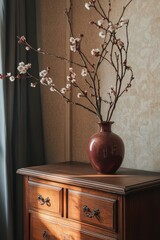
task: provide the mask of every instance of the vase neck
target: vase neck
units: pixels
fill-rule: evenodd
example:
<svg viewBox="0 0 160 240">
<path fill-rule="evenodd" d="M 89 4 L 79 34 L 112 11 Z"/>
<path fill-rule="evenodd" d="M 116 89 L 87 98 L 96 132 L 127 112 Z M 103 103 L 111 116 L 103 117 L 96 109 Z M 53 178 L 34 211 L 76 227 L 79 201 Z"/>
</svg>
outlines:
<svg viewBox="0 0 160 240">
<path fill-rule="evenodd" d="M 114 122 L 100 122 L 98 123 L 99 125 L 99 131 L 102 132 L 111 132 L 111 127 Z"/>
</svg>

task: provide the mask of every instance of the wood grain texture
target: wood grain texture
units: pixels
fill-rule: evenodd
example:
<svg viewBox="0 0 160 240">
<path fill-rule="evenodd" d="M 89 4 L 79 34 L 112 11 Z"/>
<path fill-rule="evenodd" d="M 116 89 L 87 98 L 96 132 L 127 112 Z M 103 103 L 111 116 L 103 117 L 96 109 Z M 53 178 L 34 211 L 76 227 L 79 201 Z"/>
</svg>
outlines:
<svg viewBox="0 0 160 240">
<path fill-rule="evenodd" d="M 160 185 L 160 173 L 128 169 L 126 168 L 121 168 L 116 174 L 112 175 L 102 175 L 104 174 L 99 175 L 93 170 L 90 164 L 81 163 L 75 162 L 68 162 L 66 163 L 61 163 L 49 165 L 45 165 L 25 168 L 26 169 L 18 169 L 17 173 L 24 175 L 37 177 L 52 181 L 55 181 L 61 183 L 65 183 L 78 186 L 92 188 L 96 189 L 115 193 L 120 194 L 127 194 L 131 192 L 141 190 L 147 188 L 151 188 L 156 185 Z"/>
<path fill-rule="evenodd" d="M 116 208 L 117 206 L 116 199 L 113 199 L 105 197 L 100 196 L 100 192 L 94 192 L 94 194 L 87 193 L 83 192 L 73 191 L 75 190 L 69 190 L 68 195 L 68 218 L 88 223 L 92 225 L 97 225 L 101 227 L 110 229 L 114 231 L 116 231 Z M 94 210 L 99 210 L 99 212 L 98 216 L 90 217 Z M 85 205 L 87 208 L 88 206 L 89 210 L 86 215 L 85 212 L 82 210 Z M 88 213 L 89 216 L 87 216 Z"/>
<path fill-rule="evenodd" d="M 124 217 L 125 223 L 125 233 L 124 240 L 143 240 L 141 239 L 147 240 L 154 239 L 152 240 L 160 239 L 160 228 L 159 230 L 160 222 L 160 187 L 158 187 L 158 188 L 146 190 L 147 191 L 142 191 L 137 193 L 128 195 L 124 200 L 125 202 L 125 213 Z"/>
<path fill-rule="evenodd" d="M 28 203 L 29 205 L 28 200 L 28 176 L 24 176 L 23 182 L 24 186 L 24 234 L 25 232 L 24 236 L 24 240 L 28 240 L 29 238 L 29 228 L 30 230 L 29 225 L 30 227 L 29 218 L 29 213 L 28 215 L 29 210 Z"/>
<path fill-rule="evenodd" d="M 77 163 L 66 163 L 64 164 L 46 165 L 20 169 L 17 172 L 24 175 L 24 217 L 25 231 L 24 240 L 38 240 L 42 239 L 59 240 L 140 240 L 160 240 L 159 224 L 160 208 L 160 174 L 158 173 L 134 170 L 130 169 L 121 169 L 114 175 L 97 175 L 89 164 Z M 51 200 L 51 206 L 40 205 L 37 201 L 37 194 L 42 194 L 45 200 L 48 196 Z M 88 207 L 87 216 L 83 210 L 84 205 Z M 92 215 L 97 208 L 99 211 L 98 215 Z"/>
<path fill-rule="evenodd" d="M 34 214 L 31 214 L 30 219 L 31 217 L 31 223 L 30 240 L 39 240 L 43 239 L 58 240 L 104 240 L 116 240 L 116 238 L 113 238 L 106 235 L 101 235 L 93 231 L 82 230 L 80 224 L 75 227 L 71 227 L 67 224 L 62 224 L 64 223 L 59 224 L 57 221 L 49 219 L 46 218 L 44 214 L 38 217 Z M 42 236 L 46 236 L 46 238 L 44 237 Z"/>
<path fill-rule="evenodd" d="M 29 201 L 29 209 L 34 209 L 39 210 L 46 213 L 47 214 L 53 214 L 57 215 L 62 216 L 62 193 L 62 188 L 57 186 L 53 186 L 48 184 L 43 184 L 29 181 L 28 185 Z M 39 199 L 38 200 L 38 196 L 41 196 L 43 200 L 44 201 L 48 198 L 48 202 L 41 202 L 43 201 Z"/>
</svg>

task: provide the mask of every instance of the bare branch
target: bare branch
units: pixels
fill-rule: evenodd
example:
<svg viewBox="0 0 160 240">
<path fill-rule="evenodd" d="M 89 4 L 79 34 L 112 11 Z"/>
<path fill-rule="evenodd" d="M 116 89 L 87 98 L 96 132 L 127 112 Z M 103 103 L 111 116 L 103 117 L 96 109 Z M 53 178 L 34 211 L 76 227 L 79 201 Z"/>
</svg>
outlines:
<svg viewBox="0 0 160 240">
<path fill-rule="evenodd" d="M 102 105 L 103 103 L 107 105 L 107 110 L 106 121 L 110 121 L 117 105 L 119 99 L 124 93 L 128 91 L 131 86 L 134 77 L 132 69 L 128 64 L 128 59 L 129 39 L 128 30 L 129 20 L 122 20 L 123 16 L 127 8 L 133 0 L 128 0 L 128 3 L 123 8 L 119 18 L 116 24 L 114 24 L 111 18 L 111 14 L 112 9 L 111 4 L 111 0 L 108 0 L 108 9 L 106 12 L 100 0 L 92 0 L 85 4 L 85 6 L 89 11 L 91 7 L 101 18 L 99 21 L 91 21 L 90 23 L 96 26 L 101 31 L 99 36 L 103 38 L 103 41 L 101 46 L 101 50 L 97 49 L 92 49 L 92 52 L 96 60 L 90 59 L 90 58 L 83 49 L 82 40 L 84 34 L 80 34 L 79 37 L 74 38 L 74 35 L 72 27 L 72 16 L 73 0 L 70 0 L 70 5 L 65 11 L 66 17 L 69 25 L 70 33 L 70 50 L 77 53 L 80 61 L 76 62 L 74 60 L 48 52 L 43 51 L 40 49 L 36 49 L 30 44 L 26 40 L 24 36 L 18 37 L 18 42 L 26 48 L 26 50 L 31 50 L 39 54 L 50 56 L 60 60 L 68 62 L 72 65 L 82 68 L 82 73 L 81 73 L 84 77 L 84 82 L 89 89 L 91 94 L 89 96 L 87 91 L 82 87 L 80 82 L 75 79 L 76 75 L 72 68 L 69 68 L 69 76 L 67 76 L 68 84 L 60 90 L 56 88 L 48 74 L 49 70 L 47 71 L 47 75 L 39 79 L 28 72 L 30 65 L 18 66 L 20 68 L 26 67 L 27 71 L 24 69 L 25 74 L 19 70 L 20 73 L 15 77 L 8 74 L 6 75 L 0 74 L 0 79 L 11 76 L 11 80 L 24 77 L 28 79 L 34 79 L 36 84 L 38 82 L 50 88 L 51 90 L 56 92 L 68 103 L 79 106 L 92 113 L 98 117 L 100 121 L 103 121 L 102 112 Z M 114 74 L 115 78 L 114 82 L 114 86 L 110 88 L 106 98 L 101 97 L 101 79 L 99 73 L 102 63 L 106 63 L 114 69 Z M 74 87 L 78 89 L 83 98 L 89 103 L 86 107 L 84 103 L 70 99 L 67 95 L 67 91 L 71 91 Z M 126 28 L 123 41 L 117 37 L 120 30 L 125 25 Z M 86 71 L 86 75 L 82 74 Z M 32 87 L 35 87 L 34 82 Z"/>
<path fill-rule="evenodd" d="M 130 0 L 123 8 L 123 10 L 121 14 L 117 23 L 118 25 L 123 16 L 126 9 L 130 4 L 133 0 Z"/>
<path fill-rule="evenodd" d="M 66 14 L 69 26 L 70 30 L 71 36 L 73 36 L 72 25 L 72 9 L 73 5 L 72 0 L 70 0 L 70 4 L 69 9 L 67 9 L 65 10 L 65 14 Z"/>
</svg>

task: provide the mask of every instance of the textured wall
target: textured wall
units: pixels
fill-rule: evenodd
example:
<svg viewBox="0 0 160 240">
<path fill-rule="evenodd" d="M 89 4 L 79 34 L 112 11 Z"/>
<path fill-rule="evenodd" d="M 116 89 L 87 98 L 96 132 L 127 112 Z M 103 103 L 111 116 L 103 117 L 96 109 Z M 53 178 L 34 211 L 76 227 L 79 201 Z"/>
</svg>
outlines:
<svg viewBox="0 0 160 240">
<path fill-rule="evenodd" d="M 41 87 L 43 118 L 44 134 L 44 138 L 46 157 L 47 162 L 50 163 L 58 161 L 62 161 L 66 158 L 65 153 L 65 145 L 66 141 L 65 134 L 65 123 L 66 107 L 62 99 L 55 93 L 50 92 L 46 87 Z M 65 40 L 66 32 L 66 25 L 64 12 L 65 6 L 65 0 L 37 0 L 38 25 L 39 27 L 39 46 L 46 51 L 53 53 L 60 56 L 65 56 L 66 52 L 66 38 Z M 47 66 L 51 68 L 50 75 L 57 87 L 62 88 L 65 84 L 65 78 L 66 64 L 60 60 L 55 59 L 54 57 L 46 56 L 42 56 L 40 59 L 41 70 L 47 67 Z"/>
<path fill-rule="evenodd" d="M 130 23 L 129 32 L 130 40 L 129 61 L 134 70 L 135 80 L 132 87 L 128 93 L 120 99 L 113 118 L 115 122 L 113 130 L 123 138 L 126 148 L 126 152 L 123 165 L 127 167 L 160 171 L 160 125 L 159 121 L 160 117 L 160 52 L 160 2 L 157 0 L 148 0 L 142 1 L 138 0 L 134 0 L 126 12 L 125 16 L 130 19 Z M 65 144 L 65 123 L 64 116 L 65 108 L 61 100 L 56 99 L 43 90 L 42 92 L 44 124 L 47 159 L 50 163 L 54 159 L 62 161 L 65 154 Z M 48 49 L 51 47 L 53 51 L 58 51 L 58 53 L 65 52 L 65 31 L 63 34 L 65 20 L 61 17 L 60 13 L 63 9 L 65 1 L 40 0 L 41 18 L 41 32 L 42 42 Z M 97 130 L 96 118 L 82 109 L 76 108 L 72 108 L 71 117 L 71 152 L 72 160 L 88 162 L 86 151 L 87 144 L 89 136 Z M 93 36 L 92 31 L 88 23 L 92 18 L 93 12 L 84 9 L 85 0 L 73 0 L 73 27 L 76 34 L 83 33 L 85 35 Z M 65 66 L 59 61 L 53 71 L 59 82 L 63 83 L 65 80 Z M 116 19 L 122 7 L 128 1 L 124 0 L 112 0 L 113 6 L 115 10 L 113 14 Z M 88 45 L 91 49 L 97 47 L 98 41 L 94 36 L 90 39 L 85 38 L 83 47 L 87 49 Z M 103 84 L 103 89 L 106 89 L 106 77 L 108 76 L 105 66 L 102 70 Z M 55 72 L 55 69 L 62 69 Z M 46 1 L 50 3 L 48 7 Z M 51 26 L 54 30 L 52 32 Z"/>
<path fill-rule="evenodd" d="M 160 43 L 159 39 L 160 33 L 160 2 L 156 0 L 152 1 L 147 0 L 145 1 L 140 1 L 133 1 L 132 6 L 127 12 L 130 17 L 130 61 L 135 73 L 135 81 L 131 90 L 122 100 L 119 104 L 121 112 L 117 109 L 115 116 L 116 125 L 115 130 L 119 131 L 125 142 L 126 148 L 126 154 L 124 164 L 125 166 L 144 169 L 160 170 L 160 100 L 159 96 L 160 92 L 160 81 L 159 77 L 160 65 Z"/>
<path fill-rule="evenodd" d="M 115 131 L 119 132 L 125 141 L 126 151 L 124 165 L 128 167 L 160 171 L 160 96 L 160 43 L 159 39 L 160 35 L 160 2 L 157 0 L 152 1 L 148 0 L 143 1 L 135 0 L 126 13 L 130 19 L 130 56 L 129 58 L 135 74 L 135 81 L 130 91 L 121 100 L 115 115 L 115 123 L 116 121 Z M 118 9 L 116 1 L 115 1 L 116 9 Z"/>
</svg>

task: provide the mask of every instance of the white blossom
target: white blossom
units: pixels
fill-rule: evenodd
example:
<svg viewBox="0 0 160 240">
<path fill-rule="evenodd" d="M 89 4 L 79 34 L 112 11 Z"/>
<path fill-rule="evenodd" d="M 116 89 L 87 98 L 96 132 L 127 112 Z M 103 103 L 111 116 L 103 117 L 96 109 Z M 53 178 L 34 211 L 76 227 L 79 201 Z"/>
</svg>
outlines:
<svg viewBox="0 0 160 240">
<path fill-rule="evenodd" d="M 108 29 L 108 31 L 112 33 L 114 30 L 113 26 L 111 25 Z"/>
<path fill-rule="evenodd" d="M 100 20 L 98 20 L 97 24 L 99 25 L 97 26 L 102 26 L 104 22 L 103 18 L 102 20 L 101 18 Z"/>
<path fill-rule="evenodd" d="M 38 48 L 37 51 L 41 51 L 41 48 Z"/>
<path fill-rule="evenodd" d="M 46 86 L 51 85 L 53 86 L 54 84 L 52 82 L 52 78 L 48 77 L 42 77 L 40 81 L 41 84 Z"/>
<path fill-rule="evenodd" d="M 50 86 L 50 91 L 54 92 L 57 91 L 54 87 L 53 85 L 51 88 Z"/>
<path fill-rule="evenodd" d="M 17 65 L 21 66 L 25 66 L 25 63 L 23 62 L 21 62 Z"/>
<path fill-rule="evenodd" d="M 31 49 L 29 48 L 31 47 L 27 46 L 24 48 L 28 51 Z"/>
<path fill-rule="evenodd" d="M 66 89 L 69 90 L 70 90 L 71 86 L 71 84 L 69 83 L 67 84 L 66 85 Z"/>
<path fill-rule="evenodd" d="M 63 88 L 59 91 L 63 94 L 65 94 L 67 90 L 66 88 Z"/>
<path fill-rule="evenodd" d="M 10 76 L 9 79 L 11 82 L 15 81 L 15 77 L 14 76 Z"/>
<path fill-rule="evenodd" d="M 124 47 L 124 43 L 119 39 L 117 41 L 117 45 L 121 48 L 123 48 Z"/>
<path fill-rule="evenodd" d="M 105 38 L 105 32 L 104 31 L 100 31 L 99 33 L 99 37 L 104 38 Z"/>
<path fill-rule="evenodd" d="M 83 96 L 82 93 L 78 93 L 77 96 L 77 98 L 81 98 Z"/>
<path fill-rule="evenodd" d="M 97 47 L 97 49 L 93 49 L 91 50 L 91 54 L 94 56 L 99 56 L 100 51 Z"/>
<path fill-rule="evenodd" d="M 81 40 L 82 39 L 78 37 L 76 38 L 75 39 L 76 42 L 80 42 Z"/>
<path fill-rule="evenodd" d="M 70 78 L 75 78 L 76 77 L 76 73 L 72 72 L 70 76 L 72 77 Z"/>
<path fill-rule="evenodd" d="M 25 74 L 27 71 L 26 67 L 24 66 L 26 65 L 22 66 L 24 65 L 20 65 L 17 67 L 17 71 L 18 70 L 20 74 Z"/>
<path fill-rule="evenodd" d="M 81 74 L 84 78 L 85 77 L 88 75 L 88 72 L 86 68 L 83 68 L 81 72 Z"/>
<path fill-rule="evenodd" d="M 10 71 L 8 74 L 7 72 L 7 77 L 10 77 L 11 75 Z"/>
<path fill-rule="evenodd" d="M 88 10 L 90 10 L 91 4 L 89 3 L 85 3 L 85 8 Z"/>
<path fill-rule="evenodd" d="M 122 26 L 126 24 L 128 24 L 129 20 L 130 19 L 125 19 L 121 18 L 120 23 L 121 27 Z"/>
<path fill-rule="evenodd" d="M 29 68 L 31 68 L 31 63 L 29 63 L 25 65 L 25 67 L 28 71 Z"/>
<path fill-rule="evenodd" d="M 118 28 L 117 24 L 114 24 L 111 22 L 110 21 L 108 31 L 112 33 L 113 32 Z"/>
<path fill-rule="evenodd" d="M 70 49 L 71 51 L 76 52 L 77 49 L 79 49 L 80 43 L 79 43 L 81 40 L 82 39 L 78 37 L 76 38 L 70 37 L 70 43 L 71 41 Z"/>
<path fill-rule="evenodd" d="M 47 86 L 48 85 L 45 77 L 43 77 L 40 79 L 40 83 L 43 85 Z"/>
<path fill-rule="evenodd" d="M 72 72 L 73 70 L 72 66 L 71 68 L 70 66 L 69 71 Z"/>
<path fill-rule="evenodd" d="M 71 82 L 69 83 L 73 83 L 77 80 L 75 80 L 76 76 L 76 73 L 74 72 L 72 67 L 70 67 L 69 70 L 70 72 L 68 76 L 67 77 L 67 81 Z"/>
<path fill-rule="evenodd" d="M 74 52 L 76 52 L 76 46 L 74 45 L 70 45 L 70 50 Z"/>
<path fill-rule="evenodd" d="M 70 42 L 73 44 L 75 44 L 75 41 L 74 37 L 70 37 Z"/>
<path fill-rule="evenodd" d="M 47 78 L 46 79 L 46 80 L 49 86 L 50 85 L 52 84 L 52 79 L 53 78 L 49 77 Z"/>
<path fill-rule="evenodd" d="M 48 71 L 46 70 L 42 70 L 39 74 L 40 77 L 45 77 L 48 73 Z"/>
<path fill-rule="evenodd" d="M 30 86 L 34 88 L 36 87 L 36 83 L 31 82 Z"/>
<path fill-rule="evenodd" d="M 71 77 L 69 76 L 67 76 L 67 81 L 70 81 L 71 79 Z"/>
<path fill-rule="evenodd" d="M 26 40 L 25 36 L 21 36 L 20 39 L 20 41 L 25 42 Z"/>
<path fill-rule="evenodd" d="M 71 82 L 73 85 L 76 81 L 76 79 L 72 79 Z"/>
<path fill-rule="evenodd" d="M 30 67 L 31 69 L 31 64 L 29 63 L 25 65 L 25 63 L 24 62 L 20 62 L 17 68 L 17 70 L 18 70 L 20 74 L 25 74 Z"/>
<path fill-rule="evenodd" d="M 77 43 L 75 42 L 80 42 L 81 40 L 81 38 L 77 37 L 78 38 L 70 37 L 70 41 L 73 45 Z"/>
</svg>

